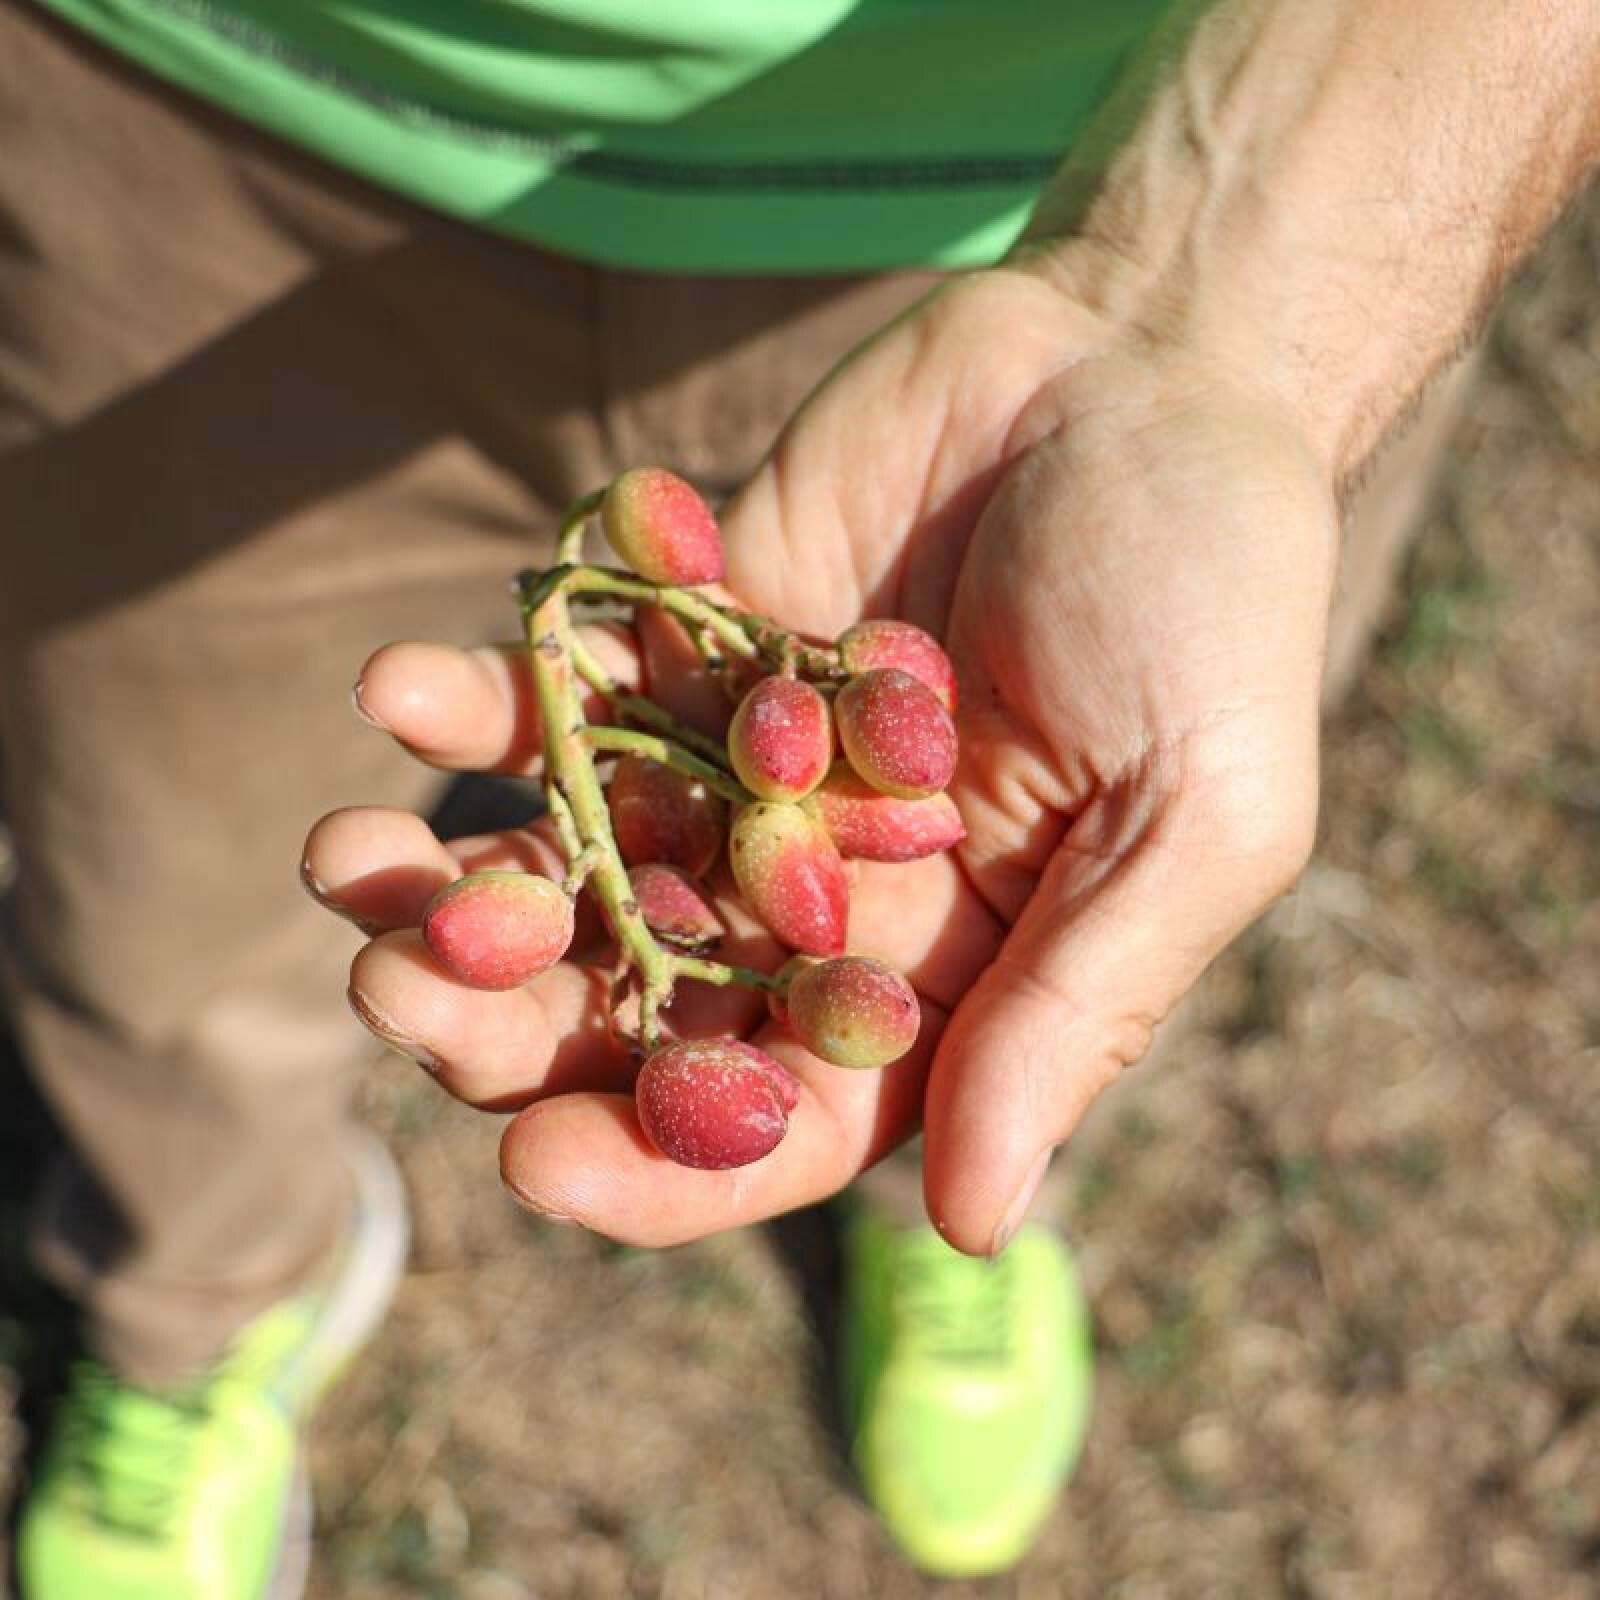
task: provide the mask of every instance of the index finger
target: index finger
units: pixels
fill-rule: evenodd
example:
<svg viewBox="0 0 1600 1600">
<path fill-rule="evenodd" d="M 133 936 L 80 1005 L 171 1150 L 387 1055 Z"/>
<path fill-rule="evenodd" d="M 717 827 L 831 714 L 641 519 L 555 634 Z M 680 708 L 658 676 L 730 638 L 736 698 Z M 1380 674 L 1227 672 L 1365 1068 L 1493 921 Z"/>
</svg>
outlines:
<svg viewBox="0 0 1600 1600">
<path fill-rule="evenodd" d="M 366 720 L 391 735 L 422 762 L 447 770 L 528 774 L 540 768 L 543 741 L 525 646 L 517 642 L 470 649 L 435 642 L 403 641 L 383 646 L 363 665 L 354 690 L 355 708 Z M 599 664 L 624 688 L 636 688 L 639 681 L 639 652 L 631 631 L 617 624 L 599 623 L 581 626 L 577 633 Z M 608 720 L 605 698 L 591 689 L 584 693 L 584 714 L 592 721 Z"/>
</svg>

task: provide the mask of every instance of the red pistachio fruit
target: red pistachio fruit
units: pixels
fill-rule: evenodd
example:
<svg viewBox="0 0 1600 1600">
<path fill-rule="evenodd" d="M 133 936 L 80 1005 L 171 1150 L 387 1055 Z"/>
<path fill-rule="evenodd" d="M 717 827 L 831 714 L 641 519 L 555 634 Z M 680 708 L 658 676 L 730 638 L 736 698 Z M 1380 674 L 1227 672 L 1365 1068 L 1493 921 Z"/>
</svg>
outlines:
<svg viewBox="0 0 1600 1600">
<path fill-rule="evenodd" d="M 759 801 L 738 811 L 730 833 L 730 862 L 738 890 L 759 920 L 779 939 L 794 949 L 820 956 L 838 955 L 844 950 L 848 912 L 848 881 L 843 860 L 821 824 L 798 806 Z"/>
<path fill-rule="evenodd" d="M 873 669 L 848 680 L 835 699 L 835 714 L 842 746 L 852 768 L 873 787 L 901 798 L 918 798 L 943 790 L 954 774 L 958 743 L 953 721 L 938 696 L 921 681 L 898 669 Z"/>
<path fill-rule="evenodd" d="M 955 846 L 967 833 L 954 801 L 944 792 L 913 799 L 902 799 L 873 788 L 845 762 L 836 763 L 821 786 L 806 798 L 805 807 L 818 817 L 845 858 L 896 863 L 913 861 Z"/>
<path fill-rule="evenodd" d="M 869 957 L 846 956 L 814 964 L 795 974 L 788 991 L 788 1026 L 804 1045 L 823 1060 L 842 1067 L 877 1068 L 901 1058 L 914 1044 L 920 1023 L 920 1008 L 914 990 L 903 976 L 885 964 Z"/>
<path fill-rule="evenodd" d="M 422 918 L 423 942 L 440 965 L 465 984 L 481 990 L 504 990 L 519 986 L 557 962 L 571 944 L 574 931 L 574 905 L 556 882 L 532 873 L 492 870 L 472 873 L 446 886 L 431 898 Z"/>
<path fill-rule="evenodd" d="M 725 570 L 720 533 L 710 507 L 687 482 L 665 469 L 647 466 L 630 469 L 612 481 L 601 500 L 600 517 L 604 533 L 613 550 L 624 563 L 653 584 L 698 585 L 721 580 Z"/>
<path fill-rule="evenodd" d="M 663 942 L 685 950 L 706 950 L 716 945 L 726 931 L 710 902 L 707 892 L 689 876 L 676 868 L 659 863 L 648 863 L 630 869 L 628 875 L 635 900 L 646 924 Z"/>
<path fill-rule="evenodd" d="M 767 1155 L 785 1136 L 788 1113 L 799 1099 L 796 1081 L 780 1064 L 755 1047 L 741 1041 L 721 1038 L 675 1041 L 654 1052 L 642 1065 L 635 1088 L 636 1109 L 646 1135 L 661 1153 L 680 1165 L 704 1169 L 727 1169 L 746 1165 Z"/>
<path fill-rule="evenodd" d="M 815 688 L 799 679 L 771 676 L 760 679 L 740 701 L 727 731 L 727 750 L 736 775 L 758 798 L 771 801 L 800 800 L 823 782 L 833 754 L 832 720 L 828 703 Z"/>
<path fill-rule="evenodd" d="M 705 875 L 720 856 L 726 836 L 726 804 L 699 780 L 635 754 L 627 754 L 619 761 L 606 791 L 615 840 L 626 864 L 667 863 L 695 877 Z"/>
<path fill-rule="evenodd" d="M 957 683 L 954 666 L 938 641 L 924 630 L 897 618 L 865 619 L 846 630 L 836 642 L 842 664 L 849 672 L 860 673 L 876 668 L 896 668 L 920 680 L 937 695 L 950 713 L 956 711 Z"/>
</svg>

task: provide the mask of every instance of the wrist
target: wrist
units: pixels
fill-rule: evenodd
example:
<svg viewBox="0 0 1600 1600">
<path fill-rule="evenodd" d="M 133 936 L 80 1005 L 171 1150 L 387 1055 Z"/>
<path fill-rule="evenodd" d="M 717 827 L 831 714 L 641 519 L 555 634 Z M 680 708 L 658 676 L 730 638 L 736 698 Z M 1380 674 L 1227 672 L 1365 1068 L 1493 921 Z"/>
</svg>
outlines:
<svg viewBox="0 0 1600 1600">
<path fill-rule="evenodd" d="M 1358 470 L 1363 455 L 1350 443 L 1360 432 L 1356 419 L 1363 416 L 1378 433 L 1402 404 L 1364 395 L 1361 385 L 1324 366 L 1312 371 L 1305 348 L 1244 300 L 1238 281 L 1224 272 L 1190 268 L 1181 274 L 1164 267 L 1161 259 L 1143 256 L 1085 235 L 1057 244 L 1025 248 L 1010 265 L 1041 278 L 1094 320 L 1099 351 L 1137 355 L 1145 365 L 1164 372 L 1199 403 L 1213 390 L 1247 398 L 1295 434 L 1334 493 Z"/>
<path fill-rule="evenodd" d="M 1044 197 L 1020 257 L 1114 325 L 1124 338 L 1184 350 L 1271 396 L 1289 413 L 1337 485 L 1351 477 L 1436 370 L 1474 336 L 1506 275 L 1600 157 L 1600 49 L 1587 0 L 1550 0 L 1537 27 L 1515 8 L 1481 10 L 1466 0 L 1422 0 L 1402 13 L 1384 0 L 1336 0 L 1311 8 L 1270 0 L 1188 1 L 1173 8 L 1183 26 L 1112 101 Z"/>
</svg>

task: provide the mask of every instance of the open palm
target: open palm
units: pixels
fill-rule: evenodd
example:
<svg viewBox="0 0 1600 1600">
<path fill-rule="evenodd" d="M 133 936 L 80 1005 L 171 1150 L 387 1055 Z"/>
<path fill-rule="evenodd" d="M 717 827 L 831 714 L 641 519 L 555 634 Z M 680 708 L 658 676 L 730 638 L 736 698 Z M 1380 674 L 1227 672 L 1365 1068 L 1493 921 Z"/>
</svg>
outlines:
<svg viewBox="0 0 1600 1600">
<path fill-rule="evenodd" d="M 494 1109 L 522 1107 L 501 1142 L 504 1177 L 528 1204 L 635 1243 L 669 1244 L 827 1196 L 921 1126 L 930 1215 L 961 1249 L 994 1250 L 1042 1163 L 1210 960 L 1300 869 L 1315 821 L 1317 698 L 1337 525 L 1325 471 L 1271 402 L 1178 351 L 1124 345 L 1096 318 L 1023 269 L 999 269 L 963 280 L 925 302 L 858 352 L 805 404 L 725 516 L 730 585 L 743 602 L 806 631 L 830 636 L 863 614 L 904 615 L 945 639 L 961 677 L 961 764 L 952 789 L 970 834 L 956 854 L 896 868 L 863 866 L 853 895 L 849 943 L 906 969 L 924 998 L 925 1025 L 914 1054 L 878 1075 L 828 1068 L 772 1028 L 745 997 L 698 996 L 683 1027 L 747 1029 L 802 1078 L 806 1094 L 782 1146 L 755 1167 L 715 1175 L 671 1167 L 643 1141 L 624 1092 L 628 1069 L 599 1022 L 604 991 L 595 974 L 567 963 L 507 996 L 463 990 L 430 966 L 413 930 L 426 895 L 461 867 L 515 859 L 554 870 L 555 856 L 537 835 L 470 841 L 447 852 L 413 817 L 373 809 L 338 813 L 312 830 L 307 867 L 330 903 L 380 932 L 356 960 L 352 996 L 376 1033 L 428 1062 L 451 1092 Z M 409 747 L 440 766 L 526 768 L 538 754 L 515 655 L 400 644 L 380 653 L 363 675 L 362 704 Z M 618 667 L 663 683 L 674 641 L 662 631 L 633 664 L 625 640 L 609 641 Z M 730 903 L 735 959 L 773 965 L 765 934 Z"/>
</svg>

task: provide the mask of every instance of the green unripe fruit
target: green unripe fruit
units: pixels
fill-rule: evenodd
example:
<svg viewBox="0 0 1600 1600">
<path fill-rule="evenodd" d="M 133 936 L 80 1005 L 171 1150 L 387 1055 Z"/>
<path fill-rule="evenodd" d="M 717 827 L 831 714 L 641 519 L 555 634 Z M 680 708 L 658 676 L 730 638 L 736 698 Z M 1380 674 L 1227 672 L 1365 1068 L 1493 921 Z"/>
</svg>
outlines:
<svg viewBox="0 0 1600 1600">
<path fill-rule="evenodd" d="M 902 1057 L 914 1044 L 920 1024 L 920 1008 L 914 990 L 904 977 L 880 961 L 863 956 L 845 956 L 808 966 L 793 976 L 787 995 L 788 1027 L 812 1053 L 835 1065 L 860 1069 L 882 1067 Z"/>
</svg>

